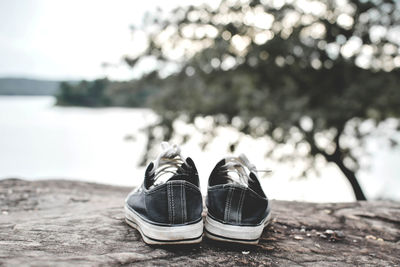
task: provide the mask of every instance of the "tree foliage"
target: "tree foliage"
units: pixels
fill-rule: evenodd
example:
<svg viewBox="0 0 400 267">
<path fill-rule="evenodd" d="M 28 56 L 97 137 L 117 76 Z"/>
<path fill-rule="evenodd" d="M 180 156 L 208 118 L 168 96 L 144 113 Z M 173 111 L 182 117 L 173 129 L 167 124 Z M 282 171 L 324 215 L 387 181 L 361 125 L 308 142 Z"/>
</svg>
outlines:
<svg viewBox="0 0 400 267">
<path fill-rule="evenodd" d="M 59 93 L 57 96 L 57 105 L 66 105 L 89 106 L 101 106 L 106 105 L 107 101 L 104 96 L 104 92 L 105 88 L 109 85 L 109 80 L 105 79 L 99 79 L 94 81 L 86 81 L 84 80 L 76 84 L 72 83 L 64 82 L 60 83 L 60 88 Z"/>
<path fill-rule="evenodd" d="M 344 1 L 309 1 L 305 0 L 289 1 L 230 0 L 222 1 L 216 9 L 206 5 L 185 7 L 180 7 L 167 14 L 160 12 L 147 16 L 141 29 L 147 35 L 148 48 L 140 55 L 126 60 L 133 68 L 142 58 L 151 57 L 159 61 L 157 70 L 162 76 L 144 76 L 142 80 L 151 83 L 160 78 L 162 89 L 153 102 L 153 106 L 163 118 L 159 126 L 163 129 L 163 138 L 170 138 L 173 134 L 173 121 L 177 118 L 183 118 L 192 124 L 197 116 L 213 116 L 213 128 L 222 125 L 232 125 L 245 134 L 257 137 L 267 136 L 275 141 L 277 145 L 291 142 L 297 147 L 302 147 L 302 152 L 293 156 L 306 157 L 310 164 L 305 170 L 313 169 L 315 158 L 322 156 L 326 161 L 336 164 L 352 185 L 356 198 L 363 201 L 365 196 L 356 178 L 356 173 L 359 167 L 359 156 L 356 152 L 363 148 L 363 141 L 372 131 L 362 129 L 363 122 L 368 121 L 377 125 L 389 118 L 400 119 L 400 57 L 399 53 L 400 35 L 400 10 L 398 2 L 385 0 Z M 177 70 L 165 75 L 167 68 Z M 150 128 L 150 141 L 155 138 Z"/>
</svg>

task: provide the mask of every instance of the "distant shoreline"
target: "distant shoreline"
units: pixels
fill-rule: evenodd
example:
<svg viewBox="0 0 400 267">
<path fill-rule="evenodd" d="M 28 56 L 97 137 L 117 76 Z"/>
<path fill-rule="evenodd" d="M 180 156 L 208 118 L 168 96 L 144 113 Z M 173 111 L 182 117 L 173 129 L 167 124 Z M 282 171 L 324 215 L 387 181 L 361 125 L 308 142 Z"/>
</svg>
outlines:
<svg viewBox="0 0 400 267">
<path fill-rule="evenodd" d="M 0 95 L 13 96 L 54 96 L 58 93 L 59 89 L 60 81 L 42 80 L 38 79 L 20 78 L 8 78 L 4 77 L 0 79 Z"/>
</svg>

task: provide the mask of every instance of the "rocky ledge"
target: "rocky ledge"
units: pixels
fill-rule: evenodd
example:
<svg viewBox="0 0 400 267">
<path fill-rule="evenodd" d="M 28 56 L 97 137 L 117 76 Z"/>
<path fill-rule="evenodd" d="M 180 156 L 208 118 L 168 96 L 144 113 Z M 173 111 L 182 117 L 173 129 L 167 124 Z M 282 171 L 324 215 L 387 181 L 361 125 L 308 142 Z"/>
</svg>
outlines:
<svg viewBox="0 0 400 267">
<path fill-rule="evenodd" d="M 205 239 L 200 245 L 170 246 L 148 246 L 142 241 L 139 233 L 124 223 L 123 201 L 130 189 L 125 187 L 119 187 L 72 181 L 50 180 L 33 182 L 14 179 L 0 180 L 0 265 L 9 266 L 34 265 L 68 265 L 91 266 L 103 265 L 178 266 L 192 266 L 215 265 L 232 266 L 248 265 L 261 266 L 400 266 L 400 203 L 392 202 L 362 202 L 331 204 L 323 204 L 277 201 L 271 201 L 273 206 L 273 222 L 264 232 L 259 244 L 255 246 L 242 246 L 216 242 Z"/>
</svg>

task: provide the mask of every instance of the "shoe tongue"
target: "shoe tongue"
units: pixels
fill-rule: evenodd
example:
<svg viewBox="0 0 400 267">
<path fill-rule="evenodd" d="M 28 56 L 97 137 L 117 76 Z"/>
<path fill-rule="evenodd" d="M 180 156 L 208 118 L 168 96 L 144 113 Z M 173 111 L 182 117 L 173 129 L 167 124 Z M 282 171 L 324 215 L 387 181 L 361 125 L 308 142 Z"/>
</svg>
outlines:
<svg viewBox="0 0 400 267">
<path fill-rule="evenodd" d="M 189 156 L 184 163 L 180 166 L 176 172 L 176 175 L 173 175 L 170 179 L 169 177 L 168 181 L 172 181 L 181 180 L 189 182 L 197 186 L 199 186 L 199 182 L 197 172 L 197 170 L 193 161 Z"/>
<path fill-rule="evenodd" d="M 154 163 L 152 161 L 147 167 L 145 171 L 145 175 L 144 184 L 145 188 L 150 188 L 154 183 L 154 179 L 155 173 L 153 172 L 152 171 L 154 167 Z"/>
<path fill-rule="evenodd" d="M 241 158 L 237 158 L 234 157 L 230 158 L 226 158 L 226 162 L 224 166 L 223 166 L 227 171 L 228 182 L 231 183 L 244 186 L 247 187 L 250 179 L 248 172 L 247 174 L 249 168 L 245 162 L 243 162 Z"/>
<path fill-rule="evenodd" d="M 250 161 L 245 154 L 240 154 L 238 158 L 239 161 L 251 171 L 249 172 L 253 172 L 256 171 L 256 166 L 250 162 Z"/>
<path fill-rule="evenodd" d="M 162 142 L 161 145 L 163 150 L 159 155 L 156 161 L 161 159 L 162 158 L 174 158 L 178 156 L 184 160 L 185 160 L 183 156 L 182 155 L 181 150 L 179 146 L 175 144 L 170 144 L 167 142 Z"/>
<path fill-rule="evenodd" d="M 177 170 L 176 172 L 179 176 L 179 174 L 183 174 L 188 173 L 186 172 L 190 169 L 189 168 L 184 162 Z"/>
<path fill-rule="evenodd" d="M 210 175 L 209 182 L 208 180 L 208 185 L 211 186 L 228 183 L 228 180 L 225 175 L 223 170 L 223 166 L 226 163 L 225 158 L 224 158 L 217 163 Z"/>
<path fill-rule="evenodd" d="M 188 170 L 189 170 L 188 166 L 184 163 L 176 170 L 176 174 L 171 176 L 167 181 L 180 180 L 186 176 L 188 176 Z"/>
<path fill-rule="evenodd" d="M 248 187 L 257 193 L 261 196 L 265 197 L 265 193 L 263 191 L 260 183 L 258 179 L 257 175 L 255 175 L 252 171 L 249 176 L 250 178 L 248 182 Z"/>
<path fill-rule="evenodd" d="M 155 185 L 164 183 L 170 180 L 176 180 L 180 179 L 176 176 L 180 176 L 184 175 L 184 171 L 186 167 L 185 162 L 179 163 L 181 162 L 173 163 L 167 161 L 172 160 L 178 156 L 170 155 L 171 158 L 159 158 L 155 161 L 150 163 L 146 169 L 145 174 L 145 187 L 150 188 Z"/>
</svg>

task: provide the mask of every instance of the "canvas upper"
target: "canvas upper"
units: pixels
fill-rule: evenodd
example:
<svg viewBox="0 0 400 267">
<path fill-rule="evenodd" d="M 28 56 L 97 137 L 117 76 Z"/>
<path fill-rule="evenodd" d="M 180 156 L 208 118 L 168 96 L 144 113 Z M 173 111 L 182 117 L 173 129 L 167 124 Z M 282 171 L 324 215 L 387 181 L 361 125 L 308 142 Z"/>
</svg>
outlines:
<svg viewBox="0 0 400 267">
<path fill-rule="evenodd" d="M 254 165 L 250 164 L 245 156 L 242 155 L 238 158 L 226 158 L 217 163 L 209 178 L 208 187 L 208 193 L 206 201 L 208 212 L 208 216 L 215 220 L 225 224 L 244 226 L 253 226 L 262 224 L 264 220 L 270 213 L 270 207 L 268 199 L 263 190 L 258 179 Z"/>
<path fill-rule="evenodd" d="M 199 187 L 199 179 L 196 167 L 192 159 L 182 157 L 177 147 L 168 147 L 159 156 L 156 161 L 150 163 L 146 168 L 144 180 L 141 186 L 129 194 L 126 200 L 126 206 L 138 215 L 144 220 L 152 224 L 163 226 L 181 225 L 190 224 L 202 220 L 202 196 Z M 168 176 L 166 180 L 164 176 Z M 160 182 L 163 178 L 165 180 Z"/>
</svg>

